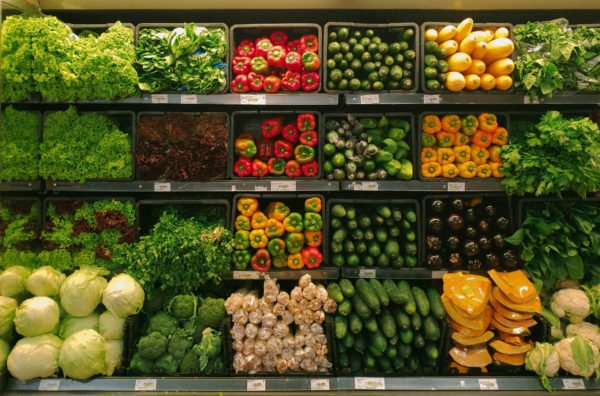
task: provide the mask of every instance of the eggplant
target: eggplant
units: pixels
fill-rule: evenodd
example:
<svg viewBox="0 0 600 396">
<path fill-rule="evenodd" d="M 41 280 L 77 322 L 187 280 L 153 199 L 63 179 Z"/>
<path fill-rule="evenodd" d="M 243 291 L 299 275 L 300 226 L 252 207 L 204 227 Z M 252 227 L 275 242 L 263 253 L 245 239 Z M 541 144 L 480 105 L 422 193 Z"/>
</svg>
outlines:
<svg viewBox="0 0 600 396">
<path fill-rule="evenodd" d="M 439 200 L 434 200 L 431 204 L 431 209 L 433 213 L 440 214 L 444 212 L 445 207 L 445 203 L 441 200 L 437 199 Z"/>
<path fill-rule="evenodd" d="M 502 262 L 503 266 L 507 269 L 513 269 L 517 267 L 518 265 L 518 258 L 512 250 L 508 250 L 503 253 Z"/>
<path fill-rule="evenodd" d="M 440 255 L 436 254 L 429 254 L 427 257 L 426 261 L 426 265 L 430 268 L 434 269 L 441 268 L 443 263 L 442 257 Z"/>
<path fill-rule="evenodd" d="M 460 245 L 460 239 L 456 236 L 450 236 L 447 240 L 447 246 L 449 250 L 453 250 L 453 251 L 458 249 Z"/>
<path fill-rule="evenodd" d="M 463 267 L 464 261 L 462 256 L 460 253 L 454 252 L 456 253 L 451 253 L 449 256 L 449 267 L 452 269 L 462 269 Z"/>
<path fill-rule="evenodd" d="M 486 220 L 482 220 L 478 223 L 477 227 L 479 232 L 481 233 L 485 233 L 489 232 L 489 228 L 490 228 L 489 224 Z"/>
<path fill-rule="evenodd" d="M 485 266 L 487 270 L 498 268 L 500 265 L 500 258 L 494 253 L 487 253 L 485 257 Z"/>
<path fill-rule="evenodd" d="M 426 240 L 427 250 L 431 252 L 438 252 L 442 250 L 442 242 L 440 238 L 436 236 L 432 235 L 426 236 Z"/>
<path fill-rule="evenodd" d="M 478 244 L 481 250 L 487 251 L 487 250 L 491 249 L 492 245 L 492 241 L 487 237 L 485 236 L 479 237 Z"/>
<path fill-rule="evenodd" d="M 492 239 L 493 245 L 498 248 L 504 248 L 504 247 L 506 244 L 504 237 L 502 234 L 497 234 L 492 237 Z"/>
<path fill-rule="evenodd" d="M 500 230 L 504 231 L 507 230 L 509 226 L 509 222 L 508 218 L 504 217 L 499 217 L 496 221 L 496 227 Z"/>
<path fill-rule="evenodd" d="M 487 205 L 484 209 L 485 214 L 489 217 L 494 217 L 496 214 L 496 208 L 492 205 Z"/>
<path fill-rule="evenodd" d="M 435 232 L 441 232 L 443 227 L 443 223 L 441 219 L 437 217 L 433 217 L 428 220 L 428 227 L 430 231 Z"/>
<path fill-rule="evenodd" d="M 467 259 L 467 269 L 470 271 L 478 271 L 481 269 L 482 265 L 481 259 L 474 257 Z"/>
<path fill-rule="evenodd" d="M 477 235 L 477 230 L 476 228 L 472 226 L 468 226 L 465 231 L 466 237 L 471 239 L 476 237 Z"/>
<path fill-rule="evenodd" d="M 463 211 L 465 208 L 465 204 L 463 200 L 461 199 L 456 199 L 454 200 L 453 200 L 451 205 L 454 211 L 455 210 L 460 212 Z"/>
<path fill-rule="evenodd" d="M 468 208 L 465 212 L 465 213 L 464 217 L 467 223 L 475 223 L 477 219 L 477 215 L 475 209 L 471 208 Z"/>
<path fill-rule="evenodd" d="M 473 257 L 479 254 L 480 250 L 479 247 L 475 241 L 469 240 L 467 241 L 466 241 L 463 248 L 464 248 L 464 254 L 468 257 Z"/>
<path fill-rule="evenodd" d="M 451 214 L 447 219 L 447 223 L 450 229 L 454 231 L 458 231 L 464 227 L 464 221 L 462 217 L 460 215 L 456 214 Z"/>
</svg>

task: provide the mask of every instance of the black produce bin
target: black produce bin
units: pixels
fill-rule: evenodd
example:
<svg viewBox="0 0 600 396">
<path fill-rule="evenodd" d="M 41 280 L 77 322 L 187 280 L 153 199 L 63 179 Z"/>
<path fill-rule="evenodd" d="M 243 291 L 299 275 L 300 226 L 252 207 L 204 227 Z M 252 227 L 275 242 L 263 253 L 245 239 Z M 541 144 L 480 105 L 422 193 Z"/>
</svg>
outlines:
<svg viewBox="0 0 600 396">
<path fill-rule="evenodd" d="M 34 217 L 33 222 L 35 223 L 34 228 L 34 236 L 32 240 L 23 242 L 23 246 L 16 246 L 16 250 L 27 250 L 36 251 L 38 247 L 38 239 L 41 233 L 42 227 L 42 216 L 43 208 L 40 199 L 30 196 L 5 196 L 0 198 L 0 208 L 6 204 L 18 205 L 18 209 L 28 209 L 29 212 L 33 210 L 37 206 L 37 216 Z M 0 253 L 4 251 L 4 247 L 0 246 Z"/>
<path fill-rule="evenodd" d="M 403 93 L 412 93 L 417 92 L 420 72 L 421 62 L 420 56 L 421 52 L 418 47 L 420 43 L 419 37 L 420 31 L 419 26 L 415 23 L 396 23 L 376 24 L 364 23 L 342 22 L 329 22 L 325 24 L 325 38 L 323 46 L 324 50 L 323 63 L 323 84 L 325 92 L 332 93 L 376 93 L 382 91 L 376 91 L 372 90 L 368 91 L 361 90 L 355 91 L 347 90 L 327 89 L 327 83 L 329 78 L 328 74 L 330 70 L 326 66 L 326 62 L 328 58 L 329 33 L 335 28 L 345 27 L 352 28 L 358 28 L 373 29 L 377 35 L 383 36 L 392 41 L 391 37 L 396 35 L 397 31 L 401 31 L 407 28 L 413 28 L 415 33 L 411 41 L 412 45 L 412 49 L 416 52 L 416 57 L 414 61 L 414 65 L 413 74 L 411 78 L 413 82 L 413 88 L 409 90 L 384 90 L 382 92 Z"/>
<path fill-rule="evenodd" d="M 274 110 L 270 111 L 236 111 L 231 114 L 231 125 L 229 139 L 228 174 L 231 179 L 246 180 L 268 180 L 272 179 L 279 180 L 288 180 L 292 179 L 301 180 L 312 180 L 321 178 L 323 173 L 322 167 L 323 159 L 322 149 L 324 142 L 321 113 L 313 111 L 281 111 Z M 307 114 L 305 113 L 314 114 L 316 121 L 316 129 L 318 136 L 318 144 L 314 147 L 319 168 L 317 176 L 312 176 L 308 177 L 304 176 L 290 178 L 285 175 L 279 176 L 269 175 L 260 178 L 251 176 L 245 177 L 239 177 L 234 172 L 234 164 L 237 159 L 235 152 L 235 141 L 238 136 L 244 132 L 248 132 L 252 134 L 257 144 L 261 137 L 261 123 L 266 119 L 272 117 L 284 117 L 284 125 L 290 123 L 296 123 L 296 117 L 301 114 Z M 294 147 L 301 143 L 297 142 Z M 278 141 L 279 137 L 273 139 Z M 257 154 L 254 158 L 258 158 Z"/>
</svg>

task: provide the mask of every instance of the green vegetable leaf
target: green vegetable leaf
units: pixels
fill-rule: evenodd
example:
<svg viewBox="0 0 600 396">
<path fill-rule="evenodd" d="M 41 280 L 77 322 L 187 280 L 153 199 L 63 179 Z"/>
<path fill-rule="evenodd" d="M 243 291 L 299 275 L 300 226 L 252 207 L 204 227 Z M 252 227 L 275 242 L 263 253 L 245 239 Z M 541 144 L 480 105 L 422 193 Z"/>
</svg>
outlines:
<svg viewBox="0 0 600 396">
<path fill-rule="evenodd" d="M 592 366 L 595 364 L 593 351 L 587 340 L 580 336 L 575 336 L 570 345 L 574 361 L 582 372 L 586 372 L 590 366 Z"/>
<path fill-rule="evenodd" d="M 505 238 L 505 241 L 513 245 L 518 245 L 522 243 L 524 238 L 524 230 L 522 229 L 518 229 L 514 234 L 510 236 Z"/>
</svg>

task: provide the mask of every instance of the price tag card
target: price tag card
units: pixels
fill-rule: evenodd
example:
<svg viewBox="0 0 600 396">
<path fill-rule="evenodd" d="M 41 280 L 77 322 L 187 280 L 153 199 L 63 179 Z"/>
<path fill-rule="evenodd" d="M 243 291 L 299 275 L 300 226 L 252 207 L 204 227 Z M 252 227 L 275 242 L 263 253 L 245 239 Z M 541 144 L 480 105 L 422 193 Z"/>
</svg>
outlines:
<svg viewBox="0 0 600 396">
<path fill-rule="evenodd" d="M 38 390 L 41 391 L 59 391 L 60 387 L 60 380 L 58 379 L 42 379 L 40 381 Z"/>
<path fill-rule="evenodd" d="M 155 391 L 157 387 L 157 379 L 136 379 L 135 384 L 134 391 Z"/>
<path fill-rule="evenodd" d="M 499 390 L 498 383 L 497 385 L 497 380 L 493 378 L 489 379 L 478 379 L 480 390 Z"/>
<path fill-rule="evenodd" d="M 169 103 L 169 99 L 168 94 L 152 94 L 151 97 L 151 103 L 156 104 L 165 104 Z"/>
<path fill-rule="evenodd" d="M 233 271 L 233 279 L 238 280 L 255 280 L 259 279 L 259 273 L 255 271 Z"/>
<path fill-rule="evenodd" d="M 531 98 L 531 97 L 527 95 L 525 96 L 524 97 L 524 104 L 538 104 L 540 103 L 539 98 Z"/>
<path fill-rule="evenodd" d="M 355 390 L 385 390 L 385 378 L 365 377 L 355 377 Z"/>
<path fill-rule="evenodd" d="M 254 187 L 254 191 L 258 192 L 262 192 L 269 191 L 269 186 L 267 185 L 255 185 Z"/>
<path fill-rule="evenodd" d="M 248 380 L 247 383 L 247 391 L 265 391 L 266 389 L 266 380 L 262 379 L 258 380 Z"/>
<path fill-rule="evenodd" d="M 362 191 L 378 191 L 379 189 L 379 184 L 378 182 L 370 181 L 365 181 L 367 182 L 362 182 Z"/>
<path fill-rule="evenodd" d="M 586 388 L 583 379 L 579 378 L 566 378 L 562 380 L 563 384 L 563 388 L 566 390 L 585 390 Z"/>
<path fill-rule="evenodd" d="M 171 190 L 171 183 L 165 182 L 155 182 L 154 185 L 154 192 L 170 192 Z"/>
<path fill-rule="evenodd" d="M 423 103 L 426 104 L 437 104 L 441 103 L 441 99 L 440 95 L 424 95 L 423 98 Z"/>
<path fill-rule="evenodd" d="M 379 104 L 379 95 L 377 94 L 371 94 L 367 95 L 361 95 L 360 98 L 360 103 L 363 104 Z"/>
<path fill-rule="evenodd" d="M 311 391 L 326 391 L 330 390 L 330 384 L 329 379 L 325 378 L 321 379 L 311 379 L 310 386 L 311 384 Z"/>
<path fill-rule="evenodd" d="M 272 181 L 271 184 L 271 191 L 276 191 L 295 192 L 296 190 L 296 181 Z"/>
<path fill-rule="evenodd" d="M 359 274 L 357 275 L 361 278 L 376 278 L 376 269 L 359 269 Z"/>
<path fill-rule="evenodd" d="M 266 103 L 266 96 L 264 95 L 247 95 L 243 94 L 241 95 L 240 96 L 240 104 L 245 105 L 265 105 Z"/>
<path fill-rule="evenodd" d="M 443 277 L 448 271 L 432 271 L 431 276 L 432 279 L 442 279 Z"/>
<path fill-rule="evenodd" d="M 465 183 L 463 182 L 448 182 L 447 185 L 447 190 L 450 192 L 464 192 L 465 190 Z"/>
<path fill-rule="evenodd" d="M 181 100 L 181 104 L 197 104 L 198 102 L 198 98 L 196 95 L 190 94 L 182 94 L 180 100 Z"/>
</svg>

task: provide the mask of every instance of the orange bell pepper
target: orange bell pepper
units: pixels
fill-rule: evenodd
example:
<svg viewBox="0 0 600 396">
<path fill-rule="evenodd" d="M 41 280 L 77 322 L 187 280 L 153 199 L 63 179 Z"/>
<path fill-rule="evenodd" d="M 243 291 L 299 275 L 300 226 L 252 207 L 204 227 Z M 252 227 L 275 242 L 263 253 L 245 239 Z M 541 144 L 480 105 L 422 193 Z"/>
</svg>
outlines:
<svg viewBox="0 0 600 396">
<path fill-rule="evenodd" d="M 238 231 L 242 230 L 245 231 L 250 231 L 251 227 L 250 218 L 246 216 L 240 215 L 239 214 L 236 218 L 234 225 L 235 225 L 235 229 Z"/>
<path fill-rule="evenodd" d="M 495 131 L 498 127 L 497 117 L 493 114 L 489 113 L 482 113 L 478 115 L 479 129 L 485 132 L 491 133 Z"/>
<path fill-rule="evenodd" d="M 423 127 L 422 125 L 423 132 L 430 134 L 434 134 L 440 132 L 442 128 L 441 122 L 438 116 L 431 114 L 423 116 Z"/>
<path fill-rule="evenodd" d="M 501 156 L 500 158 L 501 150 L 502 152 L 501 147 L 493 145 L 488 149 L 489 155 L 489 157 L 490 161 L 498 163 L 501 162 Z"/>
<path fill-rule="evenodd" d="M 483 130 L 478 130 L 475 134 L 472 139 L 472 144 L 481 147 L 486 148 L 490 146 L 492 142 L 492 135 L 489 133 L 482 131 Z"/>
<path fill-rule="evenodd" d="M 268 219 L 266 215 L 262 212 L 261 211 L 257 211 L 252 215 L 251 220 L 251 228 L 254 229 L 265 229 L 267 225 L 267 221 Z"/>
<path fill-rule="evenodd" d="M 442 166 L 442 176 L 446 178 L 454 178 L 458 176 L 459 175 L 459 171 L 455 164 L 447 164 Z"/>
<path fill-rule="evenodd" d="M 265 229 L 255 229 L 250 232 L 250 244 L 252 248 L 257 249 L 262 248 L 266 248 L 268 243 L 268 239 L 265 233 Z"/>
<path fill-rule="evenodd" d="M 453 149 L 451 148 L 438 148 L 437 150 L 437 154 L 438 162 L 442 165 L 444 165 L 454 163 L 455 159 L 455 155 Z"/>
<path fill-rule="evenodd" d="M 461 122 L 460 118 L 456 115 L 449 114 L 451 115 L 444 115 L 441 120 L 442 129 L 447 132 L 454 133 L 458 132 L 460 130 L 461 126 Z"/>
<path fill-rule="evenodd" d="M 269 219 L 266 223 L 265 232 L 268 238 L 273 238 L 280 237 L 284 235 L 285 231 L 283 224 L 279 221 L 275 219 Z"/>
<path fill-rule="evenodd" d="M 423 164 L 431 162 L 436 162 L 437 160 L 437 152 L 435 148 L 423 148 L 421 152 L 421 163 Z"/>
<path fill-rule="evenodd" d="M 322 206 L 321 199 L 317 197 L 314 197 L 306 199 L 304 206 L 306 212 L 310 212 L 319 213 L 321 210 Z"/>
<path fill-rule="evenodd" d="M 301 253 L 297 253 L 295 254 L 290 254 L 287 259 L 287 266 L 291 269 L 300 269 L 304 267 L 304 262 Z"/>
<path fill-rule="evenodd" d="M 431 178 L 436 177 L 441 175 L 442 171 L 441 165 L 437 162 L 431 162 L 423 164 L 422 164 L 421 168 L 421 172 L 424 177 L 429 177 Z"/>
<path fill-rule="evenodd" d="M 289 215 L 290 211 L 289 207 L 287 207 L 284 203 L 280 202 L 272 202 L 267 205 L 266 213 L 270 219 L 274 219 L 281 222 Z"/>
<path fill-rule="evenodd" d="M 504 145 L 508 143 L 508 131 L 503 127 L 498 127 L 492 134 L 492 143 L 500 146 Z"/>
<path fill-rule="evenodd" d="M 502 163 L 498 162 L 492 162 L 490 165 L 492 172 L 492 176 L 495 178 L 503 178 L 504 176 L 500 169 L 502 167 Z"/>
<path fill-rule="evenodd" d="M 477 172 L 477 165 L 472 161 L 468 161 L 459 165 L 459 173 L 460 177 L 469 179 L 475 177 Z"/>
<path fill-rule="evenodd" d="M 470 160 L 471 158 L 471 149 L 469 146 L 465 145 L 460 145 L 462 146 L 455 146 L 453 149 L 455 156 L 455 161 L 459 163 L 463 163 Z"/>
<path fill-rule="evenodd" d="M 465 145 L 469 144 L 470 140 L 469 136 L 466 135 L 459 132 L 455 134 L 455 139 L 454 143 L 456 146 Z"/>
<path fill-rule="evenodd" d="M 456 137 L 454 133 L 445 132 L 441 131 L 443 132 L 439 132 L 436 134 L 436 138 L 438 141 L 438 146 L 441 147 L 451 147 L 453 146 L 455 141 L 455 137 Z"/>
<path fill-rule="evenodd" d="M 489 151 L 484 148 L 475 145 L 471 145 L 471 159 L 475 164 L 480 165 L 485 164 L 490 156 Z"/>
<path fill-rule="evenodd" d="M 484 178 L 489 178 L 491 175 L 492 177 L 492 170 L 490 165 L 488 164 L 482 164 L 477 167 L 477 177 Z"/>
<path fill-rule="evenodd" d="M 237 203 L 236 207 L 239 213 L 245 216 L 250 217 L 258 210 L 258 200 L 254 198 L 240 198 Z"/>
<path fill-rule="evenodd" d="M 311 247 L 317 247 L 321 246 L 323 238 L 323 235 L 322 231 L 304 231 L 305 239 L 306 244 Z"/>
</svg>

